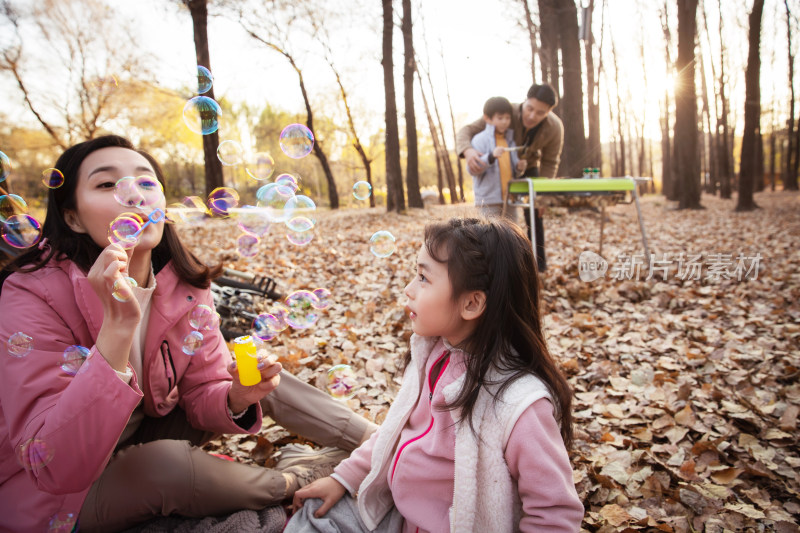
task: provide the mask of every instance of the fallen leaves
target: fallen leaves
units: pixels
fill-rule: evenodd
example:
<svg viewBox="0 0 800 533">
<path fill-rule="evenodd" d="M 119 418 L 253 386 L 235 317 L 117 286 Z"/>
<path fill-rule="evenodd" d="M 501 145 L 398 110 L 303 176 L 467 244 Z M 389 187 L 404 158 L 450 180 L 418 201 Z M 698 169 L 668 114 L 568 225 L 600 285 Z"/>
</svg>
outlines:
<svg viewBox="0 0 800 533">
<path fill-rule="evenodd" d="M 647 197 L 642 204 L 652 253 L 717 255 L 762 254 L 757 279 L 677 279 L 675 267 L 651 279 L 579 281 L 578 257 L 584 249 L 596 250 L 599 227 L 596 213 L 549 208 L 545 220 L 549 270 L 543 275 L 543 316 L 550 350 L 562 365 L 574 390 L 575 447 L 571 455 L 576 486 L 587 511 L 582 528 L 589 531 L 797 531 L 800 509 L 800 448 L 797 429 L 800 408 L 800 199 L 797 193 L 757 193 L 761 211 L 735 214 L 733 201 L 703 196 L 704 211 L 676 211 L 660 197 Z M 407 348 L 410 329 L 403 311 L 403 288 L 409 280 L 426 221 L 471 213 L 466 206 L 440 206 L 399 215 L 376 210 L 320 212 L 313 242 L 304 248 L 291 245 L 274 224 L 255 259 L 239 258 L 232 250 L 237 230 L 231 222 L 215 221 L 181 234 L 207 263 L 225 259 L 225 266 L 274 277 L 282 292 L 320 287 L 330 289 L 332 304 L 313 329 L 283 332 L 269 346 L 285 367 L 303 380 L 324 389 L 324 377 L 331 366 L 344 362 L 353 366 L 362 387 L 347 405 L 380 423 L 400 385 L 399 362 Z M 259 436 L 226 436 L 210 446 L 239 460 L 269 465 L 275 450 L 295 436 L 267 423 Z M 619 256 L 641 253 L 634 208 L 620 205 L 607 209 L 603 256 L 611 263 Z M 368 237 L 380 229 L 389 229 L 397 239 L 397 252 L 384 260 L 369 254 Z"/>
</svg>

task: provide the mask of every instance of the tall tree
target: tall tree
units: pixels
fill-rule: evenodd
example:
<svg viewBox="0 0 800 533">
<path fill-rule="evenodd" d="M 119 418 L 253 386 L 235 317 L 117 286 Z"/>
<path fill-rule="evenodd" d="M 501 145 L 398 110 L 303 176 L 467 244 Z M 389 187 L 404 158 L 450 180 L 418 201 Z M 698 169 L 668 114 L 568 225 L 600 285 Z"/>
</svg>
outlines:
<svg viewBox="0 0 800 533">
<path fill-rule="evenodd" d="M 556 4 L 556 0 L 538 0 L 540 24 L 540 40 L 541 44 L 539 51 L 542 73 L 542 83 L 550 84 L 555 90 L 560 95 L 559 76 L 558 45 L 558 33 L 559 29 L 558 22 L 558 9 Z M 556 106 L 556 111 L 560 116 L 560 106 Z"/>
<path fill-rule="evenodd" d="M 383 19 L 382 62 L 384 77 L 386 133 L 385 137 L 386 147 L 385 153 L 386 163 L 387 211 L 394 211 L 401 212 L 405 210 L 405 204 L 400 157 L 399 135 L 397 115 L 396 96 L 394 83 L 393 64 L 393 17 L 392 0 L 382 0 Z"/>
<path fill-rule="evenodd" d="M 208 39 L 208 13 L 207 0 L 182 0 L 185 6 L 189 9 L 193 25 L 193 35 L 195 47 L 197 65 L 205 67 L 212 72 L 210 58 Z M 210 194 L 213 190 L 224 185 L 222 166 L 217 154 L 217 150 L 219 146 L 219 135 L 217 130 L 212 133 L 204 135 L 202 139 L 205 167 L 205 188 L 206 195 Z M 203 95 L 214 100 L 214 91 L 213 86 Z"/>
<path fill-rule="evenodd" d="M 595 74 L 594 59 L 594 40 L 591 21 L 594 11 L 595 0 L 590 0 L 586 20 L 587 25 L 583 32 L 585 38 L 584 48 L 587 82 L 587 107 L 588 123 L 587 158 L 588 166 L 600 168 L 602 164 L 602 154 L 600 136 L 600 110 L 599 101 L 600 97 L 599 82 L 599 72 Z M 601 22 L 601 49 L 603 32 Z M 602 56 L 599 61 L 602 66 Z"/>
<path fill-rule="evenodd" d="M 718 91 L 721 108 L 717 123 L 718 132 L 717 139 L 717 148 L 720 190 L 720 198 L 730 199 L 732 195 L 733 168 L 732 159 L 732 151 L 730 147 L 732 135 L 729 123 L 729 101 L 726 91 L 728 82 L 725 72 L 727 48 L 725 44 L 724 29 L 724 18 L 720 15 L 719 24 L 720 58 L 720 71 L 718 83 Z M 719 12 L 723 13 L 722 0 L 718 0 Z"/>
<path fill-rule="evenodd" d="M 538 27 L 534 22 L 530 7 L 527 0 L 518 0 L 522 6 L 525 15 L 524 22 L 528 34 L 531 50 L 531 72 L 532 76 L 531 81 L 532 84 L 536 83 L 537 78 L 536 69 L 536 58 L 539 53 L 538 40 L 538 35 L 539 31 Z"/>
<path fill-rule="evenodd" d="M 674 153 L 670 132 L 670 101 L 669 88 L 665 83 L 664 92 L 664 101 L 661 126 L 662 138 L 662 193 L 667 199 L 672 201 L 677 200 L 676 191 L 673 159 Z M 672 37 L 669 22 L 669 0 L 664 0 L 664 4 L 659 9 L 665 47 L 665 65 L 667 72 L 667 80 L 671 77 L 674 67 L 671 56 Z"/>
<path fill-rule="evenodd" d="M 406 166 L 406 181 L 409 207 L 420 208 L 424 207 L 420 192 L 419 181 L 418 147 L 416 121 L 414 106 L 414 90 L 415 56 L 413 42 L 413 28 L 411 0 L 402 0 L 403 12 L 401 26 L 404 48 L 404 68 L 403 72 L 404 88 L 404 106 L 406 130 L 407 157 Z"/>
<path fill-rule="evenodd" d="M 586 162 L 586 143 L 584 125 L 584 114 L 579 32 L 577 11 L 574 0 L 560 0 L 557 4 L 559 38 L 562 66 L 563 92 L 559 104 L 560 113 L 564 126 L 564 143 L 560 166 L 558 175 L 580 177 L 582 169 Z"/>
<path fill-rule="evenodd" d="M 707 137 L 708 157 L 709 183 L 706 191 L 710 194 L 716 195 L 719 182 L 716 129 L 712 124 L 710 102 L 713 101 L 715 121 L 719 114 L 717 104 L 718 99 L 713 93 L 713 89 L 709 88 L 706 80 L 705 65 L 706 64 L 705 55 L 701 53 L 701 71 L 702 87 L 704 107 L 707 126 Z M 715 67 L 712 54 L 712 48 L 710 44 L 710 36 L 708 26 L 708 18 L 704 3 L 702 6 L 702 12 L 704 24 L 704 32 L 708 46 L 708 60 L 711 70 L 711 79 L 715 81 L 716 77 Z M 711 93 L 712 98 L 709 98 L 709 93 Z"/>
<path fill-rule="evenodd" d="M 794 141 L 795 117 L 794 63 L 795 57 L 792 42 L 792 19 L 791 12 L 788 0 L 784 0 L 787 22 L 788 78 L 788 85 L 790 93 L 787 142 L 788 144 L 784 163 L 785 171 L 784 188 L 790 190 L 798 190 L 798 175 L 796 162 L 800 159 L 800 147 Z"/>
<path fill-rule="evenodd" d="M 757 208 L 753 195 L 755 187 L 755 180 L 759 178 L 758 168 L 761 139 L 760 134 L 761 97 L 760 92 L 760 37 L 764 0 L 754 0 L 753 7 L 749 17 L 749 45 L 748 60 L 745 75 L 745 93 L 744 128 L 743 132 L 740 165 L 740 175 L 736 211 L 748 211 Z"/>
<path fill-rule="evenodd" d="M 244 18 L 240 13 L 240 23 L 250 36 L 286 58 L 297 75 L 299 86 L 306 110 L 306 125 L 315 135 L 313 151 L 321 166 L 327 182 L 328 196 L 331 209 L 339 209 L 339 196 L 335 180 L 324 148 L 322 140 L 314 128 L 314 116 L 307 90 L 302 70 L 292 54 L 283 46 L 275 42 L 268 36 L 262 36 L 244 20 Z"/>
<path fill-rule="evenodd" d="M 678 171 L 677 175 L 678 185 L 679 209 L 695 209 L 702 208 L 700 201 L 700 186 L 699 163 L 697 150 L 698 136 L 697 106 L 695 74 L 696 15 L 698 0 L 678 0 L 678 55 L 675 67 L 677 80 L 676 95 L 676 114 L 674 131 L 675 157 Z"/>
<path fill-rule="evenodd" d="M 456 138 L 457 132 L 449 85 L 447 70 L 447 64 L 444 59 L 444 51 L 440 41 L 440 47 L 446 91 L 450 116 L 451 127 L 453 135 L 454 146 L 456 146 Z M 458 174 L 459 201 L 464 203 L 465 199 L 464 190 L 463 167 L 461 159 L 462 158 L 456 157 L 456 163 Z"/>
<path fill-rule="evenodd" d="M 439 204 L 445 204 L 444 189 L 444 183 L 442 167 L 442 151 L 439 142 L 439 135 L 434 121 L 432 116 L 419 70 L 417 69 L 417 74 L 424 107 L 429 126 L 431 138 L 433 143 L 437 169 L 437 186 L 439 194 Z M 452 196 L 451 201 L 452 204 Z"/>
<path fill-rule="evenodd" d="M 620 71 L 617 59 L 617 54 L 614 37 L 611 37 L 612 51 L 612 55 L 614 70 L 615 92 L 616 96 L 618 129 L 620 152 L 619 158 L 614 170 L 614 175 L 619 176 L 623 176 L 627 174 L 626 169 L 626 155 L 625 126 L 625 122 L 623 110 L 623 106 L 622 87 L 619 80 L 619 73 Z"/>
</svg>

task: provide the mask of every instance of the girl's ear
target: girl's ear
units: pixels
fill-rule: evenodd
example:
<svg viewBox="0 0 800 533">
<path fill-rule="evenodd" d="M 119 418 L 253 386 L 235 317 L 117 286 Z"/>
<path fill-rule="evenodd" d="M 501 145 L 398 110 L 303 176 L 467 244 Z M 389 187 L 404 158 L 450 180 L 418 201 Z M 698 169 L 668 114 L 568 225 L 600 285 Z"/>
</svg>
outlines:
<svg viewBox="0 0 800 533">
<path fill-rule="evenodd" d="M 461 318 L 465 320 L 474 320 L 480 317 L 486 309 L 486 294 L 484 291 L 471 291 L 462 296 Z"/>
<path fill-rule="evenodd" d="M 65 222 L 70 228 L 70 229 L 76 233 L 86 233 L 85 229 L 81 223 L 75 211 L 73 210 L 64 210 L 64 218 Z"/>
</svg>

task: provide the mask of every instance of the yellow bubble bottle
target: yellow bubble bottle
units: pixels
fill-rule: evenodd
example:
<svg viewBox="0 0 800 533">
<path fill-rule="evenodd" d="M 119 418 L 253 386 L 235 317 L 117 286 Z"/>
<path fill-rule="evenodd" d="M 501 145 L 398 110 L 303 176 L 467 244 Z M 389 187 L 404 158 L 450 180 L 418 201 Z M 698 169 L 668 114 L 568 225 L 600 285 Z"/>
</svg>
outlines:
<svg viewBox="0 0 800 533">
<path fill-rule="evenodd" d="M 236 361 L 239 374 L 240 383 L 245 386 L 250 386 L 258 384 L 261 380 L 261 374 L 257 366 L 258 362 L 256 353 L 257 349 L 252 337 L 248 335 L 240 337 L 234 339 L 234 354 Z"/>
</svg>

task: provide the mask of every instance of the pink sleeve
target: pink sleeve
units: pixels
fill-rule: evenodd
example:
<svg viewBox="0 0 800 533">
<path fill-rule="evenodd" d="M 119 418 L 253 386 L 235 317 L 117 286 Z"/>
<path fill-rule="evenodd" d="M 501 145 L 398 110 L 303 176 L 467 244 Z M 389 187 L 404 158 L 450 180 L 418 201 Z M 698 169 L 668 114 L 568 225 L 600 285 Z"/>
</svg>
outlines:
<svg viewBox="0 0 800 533">
<path fill-rule="evenodd" d="M 516 422 L 506 447 L 505 458 L 513 479 L 517 481 L 522 507 L 522 515 L 519 530 L 523 532 L 579 532 L 585 510 L 578 496 L 573 481 L 571 464 L 553 413 L 552 404 L 546 399 L 540 399 L 527 408 Z"/>
<path fill-rule="evenodd" d="M 381 428 L 374 432 L 368 440 L 360 445 L 357 449 L 353 451 L 349 458 L 341 462 L 334 470 L 334 474 L 339 477 L 347 484 L 353 493 L 357 492 L 361 484 L 368 474 L 371 468 L 371 462 L 372 454 L 377 436 Z"/>
</svg>

